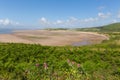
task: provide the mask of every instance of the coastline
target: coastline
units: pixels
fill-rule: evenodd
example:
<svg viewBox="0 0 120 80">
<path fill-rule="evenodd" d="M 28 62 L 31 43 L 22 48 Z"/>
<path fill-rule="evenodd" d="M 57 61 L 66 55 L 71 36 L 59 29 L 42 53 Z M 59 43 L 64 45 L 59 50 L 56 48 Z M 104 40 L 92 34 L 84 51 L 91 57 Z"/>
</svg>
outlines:
<svg viewBox="0 0 120 80">
<path fill-rule="evenodd" d="M 107 36 L 100 34 L 92 32 L 81 32 L 69 30 L 50 30 L 52 31 L 48 30 L 16 30 L 11 34 L 0 34 L 0 42 L 7 43 L 20 43 L 35 44 L 39 44 L 49 46 L 60 46 L 73 45 L 75 43 L 76 45 L 78 41 L 79 44 L 83 42 L 82 46 L 83 44 L 84 46 L 84 42 L 86 46 L 88 44 L 96 44 L 100 43 L 104 40 L 108 40 L 109 38 Z M 89 43 L 86 44 L 85 40 L 86 41 Z"/>
</svg>

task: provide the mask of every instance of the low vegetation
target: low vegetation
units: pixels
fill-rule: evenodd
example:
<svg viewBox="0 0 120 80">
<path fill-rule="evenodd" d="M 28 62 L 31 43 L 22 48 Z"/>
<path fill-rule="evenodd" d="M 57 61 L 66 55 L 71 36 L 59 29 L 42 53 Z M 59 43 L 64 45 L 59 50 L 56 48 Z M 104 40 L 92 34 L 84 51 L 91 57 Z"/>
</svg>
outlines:
<svg viewBox="0 0 120 80">
<path fill-rule="evenodd" d="M 102 34 L 105 34 L 109 36 L 110 38 L 110 40 L 106 41 L 104 41 L 100 44 L 84 46 L 79 47 L 65 46 L 61 47 L 43 46 L 35 44 L 26 44 L 4 43 L 0 43 L 0 80 L 120 80 L 120 44 L 117 42 L 120 42 L 120 39 L 119 32 L 102 32 Z"/>
<path fill-rule="evenodd" d="M 113 23 L 115 24 L 111 24 L 104 26 L 97 27 L 85 28 L 77 28 L 74 30 L 81 31 L 86 31 L 99 32 L 119 32 L 120 30 L 120 23 Z"/>
</svg>

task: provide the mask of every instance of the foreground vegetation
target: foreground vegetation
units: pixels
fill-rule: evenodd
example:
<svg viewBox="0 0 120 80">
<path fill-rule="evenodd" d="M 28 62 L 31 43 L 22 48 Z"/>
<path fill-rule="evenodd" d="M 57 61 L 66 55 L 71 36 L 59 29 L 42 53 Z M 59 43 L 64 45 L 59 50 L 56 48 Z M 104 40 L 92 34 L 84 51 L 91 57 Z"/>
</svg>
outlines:
<svg viewBox="0 0 120 80">
<path fill-rule="evenodd" d="M 120 46 L 118 43 L 118 42 L 120 38 L 119 33 L 105 33 L 103 34 L 107 34 L 111 37 L 109 41 L 103 41 L 103 43 L 101 44 L 85 46 L 77 47 L 68 46 L 60 47 L 43 46 L 34 44 L 22 44 L 4 43 L 0 43 L 0 80 L 119 80 L 120 78 Z"/>
<path fill-rule="evenodd" d="M 106 35 L 110 37 L 110 40 L 106 41 L 104 41 L 100 44 L 94 45 L 90 45 L 78 47 L 66 46 L 61 47 L 43 46 L 35 44 L 26 44 L 4 43 L 0 43 L 0 80 L 120 80 L 120 34 L 119 32 L 101 31 L 103 32 L 99 31 L 98 32 Z"/>
</svg>

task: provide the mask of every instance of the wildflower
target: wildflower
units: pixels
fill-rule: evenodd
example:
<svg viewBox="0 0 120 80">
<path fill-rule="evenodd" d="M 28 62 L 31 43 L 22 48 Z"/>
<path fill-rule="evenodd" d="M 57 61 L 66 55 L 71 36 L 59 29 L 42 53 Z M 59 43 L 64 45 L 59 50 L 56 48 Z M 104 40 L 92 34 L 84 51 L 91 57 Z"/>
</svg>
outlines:
<svg viewBox="0 0 120 80">
<path fill-rule="evenodd" d="M 72 61 L 72 65 L 76 64 L 74 63 L 76 62 Z"/>
<path fill-rule="evenodd" d="M 38 63 L 34 66 L 39 67 L 41 65 Z"/>
<path fill-rule="evenodd" d="M 68 58 L 67 62 L 70 63 L 70 60 Z"/>
<path fill-rule="evenodd" d="M 45 70 L 48 69 L 48 66 L 46 62 L 44 62 L 43 66 Z"/>
<path fill-rule="evenodd" d="M 72 66 L 70 59 L 67 59 L 67 62 L 69 66 Z"/>
<path fill-rule="evenodd" d="M 78 69 L 80 66 L 80 64 L 77 64 Z"/>
</svg>

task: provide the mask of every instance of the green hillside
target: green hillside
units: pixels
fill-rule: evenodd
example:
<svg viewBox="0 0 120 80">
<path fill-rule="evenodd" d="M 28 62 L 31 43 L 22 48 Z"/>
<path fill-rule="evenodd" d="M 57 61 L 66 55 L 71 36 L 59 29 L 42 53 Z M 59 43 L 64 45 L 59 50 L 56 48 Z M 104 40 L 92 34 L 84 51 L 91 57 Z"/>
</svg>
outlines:
<svg viewBox="0 0 120 80">
<path fill-rule="evenodd" d="M 81 31 L 92 31 L 97 32 L 95 31 L 100 32 L 107 32 L 105 31 L 110 32 L 119 32 L 120 30 L 120 23 L 113 23 L 115 24 L 111 24 L 103 26 L 98 27 L 84 28 L 77 28 L 74 30 Z"/>
<path fill-rule="evenodd" d="M 113 23 L 115 24 L 111 24 L 104 26 L 97 28 L 101 30 L 99 31 L 112 31 L 119 32 L 120 30 L 120 23 Z"/>
</svg>

